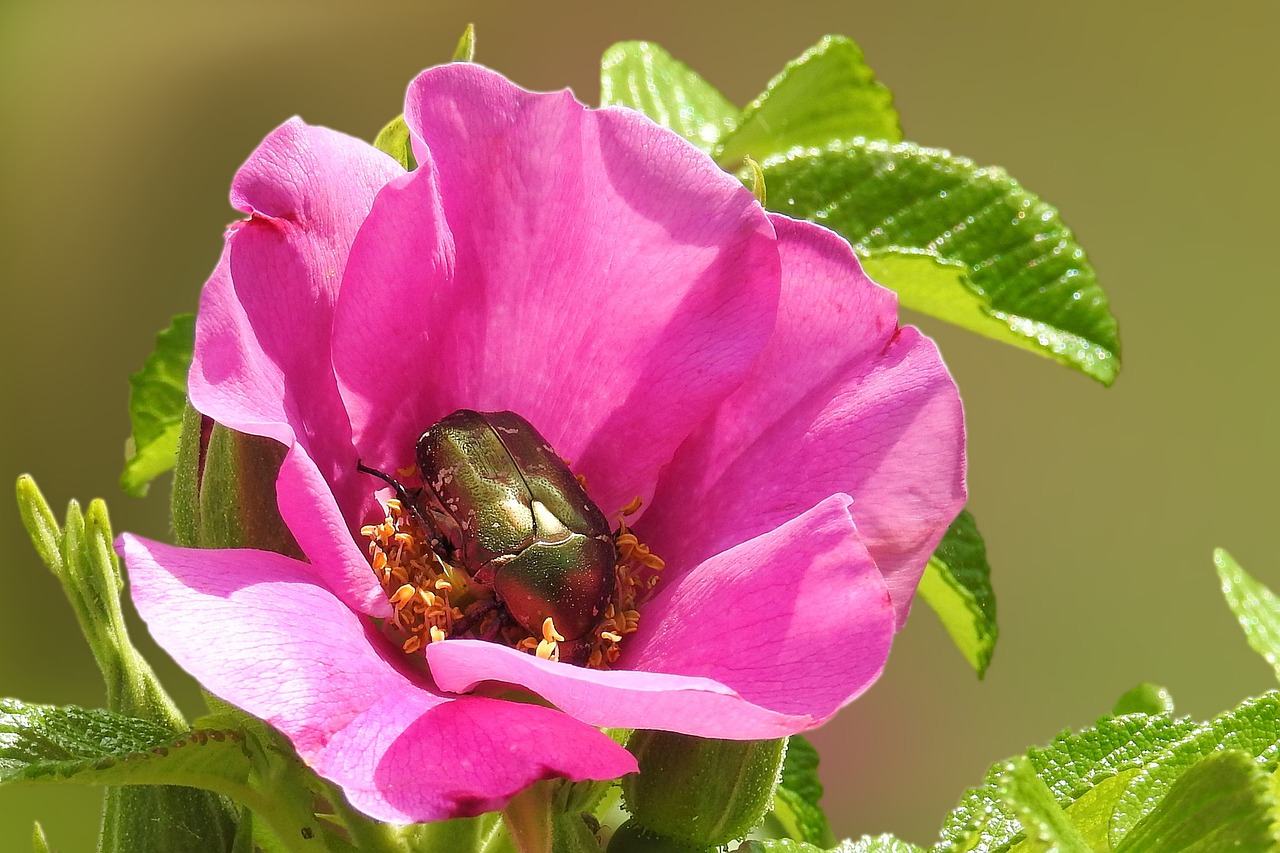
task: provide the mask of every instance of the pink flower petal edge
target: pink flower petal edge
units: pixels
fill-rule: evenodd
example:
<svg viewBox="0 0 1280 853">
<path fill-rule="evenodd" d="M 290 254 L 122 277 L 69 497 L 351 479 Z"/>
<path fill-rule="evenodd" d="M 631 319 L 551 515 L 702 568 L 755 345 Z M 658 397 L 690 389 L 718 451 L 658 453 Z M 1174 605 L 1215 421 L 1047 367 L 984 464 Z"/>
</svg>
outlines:
<svg viewBox="0 0 1280 853">
<path fill-rule="evenodd" d="M 632 756 L 598 730 L 548 708 L 475 697 L 447 697 L 431 689 L 427 680 L 406 670 L 407 660 L 375 633 L 365 620 L 316 583 L 308 566 L 277 554 L 248 550 L 193 550 L 164 545 L 125 534 L 116 543 L 128 566 L 135 604 L 156 640 L 212 693 L 281 729 L 311 768 L 342 787 L 356 807 L 378 819 L 403 822 L 441 819 L 498 808 L 515 793 L 540 778 L 611 779 L 636 769 Z"/>
<path fill-rule="evenodd" d="M 479 65 L 456 64 L 427 70 L 410 85 L 405 109 L 420 167 L 381 192 L 353 247 L 338 307 L 334 357 L 357 440 L 371 465 L 408 466 L 413 443 L 426 427 L 458 408 L 516 411 L 532 423 L 590 484 L 592 497 L 608 515 L 637 497 L 650 498 L 660 468 L 697 424 L 742 381 L 772 330 L 778 295 L 778 261 L 773 228 L 749 192 L 688 143 L 631 111 L 587 110 L 567 93 L 529 93 Z"/>
<path fill-rule="evenodd" d="M 911 328 L 897 327 L 896 296 L 867 279 L 847 242 L 819 226 L 772 215 L 783 263 L 783 292 L 775 334 L 746 381 L 680 449 L 664 472 L 651 511 L 640 526 L 655 552 L 676 565 L 687 565 L 786 521 L 830 495 L 841 491 L 854 498 L 850 510 L 862 539 L 887 581 L 901 627 L 929 556 L 966 500 L 963 414 L 958 392 L 933 343 Z"/>
<path fill-rule="evenodd" d="M 856 533 L 845 496 L 834 496 L 793 520 L 709 559 L 667 586 L 642 611 L 641 631 L 631 638 L 617 669 L 605 671 L 566 666 L 483 641 L 449 640 L 428 646 L 427 656 L 435 682 L 444 689 L 463 693 L 487 680 L 523 686 L 580 720 L 598 726 L 669 730 L 706 737 L 737 739 L 777 738 L 819 725 L 872 684 L 884 666 L 894 634 L 893 610 L 881 575 Z"/>
</svg>

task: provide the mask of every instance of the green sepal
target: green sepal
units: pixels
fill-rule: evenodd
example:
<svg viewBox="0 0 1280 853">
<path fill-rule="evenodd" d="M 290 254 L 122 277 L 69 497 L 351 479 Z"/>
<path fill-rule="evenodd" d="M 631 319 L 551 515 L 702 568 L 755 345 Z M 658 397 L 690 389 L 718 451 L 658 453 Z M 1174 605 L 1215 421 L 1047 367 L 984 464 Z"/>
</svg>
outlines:
<svg viewBox="0 0 1280 853">
<path fill-rule="evenodd" d="M 187 402 L 183 413 L 177 459 L 172 483 L 171 504 L 171 522 L 177 543 L 184 547 L 199 547 L 200 515 L 199 499 L 205 437 L 203 433 L 207 425 L 211 429 L 212 421 L 206 418 Z"/>
<path fill-rule="evenodd" d="M 412 151 L 410 131 L 402 114 L 391 121 L 380 130 L 373 142 L 374 147 L 392 157 L 407 171 L 411 171 L 417 168 L 417 163 Z"/>
<path fill-rule="evenodd" d="M 835 843 L 835 838 L 820 803 L 824 790 L 818 775 L 819 756 L 812 744 L 801 736 L 795 735 L 788 738 L 785 756 L 771 811 L 765 821 L 766 834 L 807 842 L 825 847 Z"/>
<path fill-rule="evenodd" d="M 188 547 L 211 548 L 251 548 L 300 557 L 302 552 L 280 516 L 276 496 L 276 480 L 287 449 L 272 439 L 244 434 L 207 420 L 189 408 L 184 418 L 171 510 L 174 529 L 179 543 Z"/>
<path fill-rule="evenodd" d="M 126 461 L 120 480 L 121 490 L 133 497 L 144 497 L 152 480 L 173 468 L 187 391 L 187 375 L 194 348 L 195 318 L 192 313 L 174 316 L 170 326 L 157 335 L 155 346 L 141 370 L 130 377 L 129 413 L 133 431 L 126 443 Z"/>
<path fill-rule="evenodd" d="M 474 24 L 469 23 L 466 27 L 458 42 L 452 57 L 452 62 L 474 62 L 476 50 L 476 32 Z"/>
<path fill-rule="evenodd" d="M 1247 754 L 1232 749 L 1208 755 L 1184 772 L 1160 801 L 1115 847 L 1115 853 L 1214 853 L 1221 850 L 1239 853 L 1270 853 L 1280 848 L 1280 842 L 1273 821 L 1276 804 L 1269 775 Z"/>
<path fill-rule="evenodd" d="M 518 853 L 510 836 L 505 827 L 501 814 L 496 811 L 469 818 L 461 818 L 408 826 L 403 829 L 406 848 L 410 850 L 435 851 L 457 851 L 461 853 Z"/>
<path fill-rule="evenodd" d="M 717 848 L 670 838 L 642 827 L 634 818 L 625 822 L 615 830 L 606 849 L 606 853 L 709 853 Z"/>
<path fill-rule="evenodd" d="M 985 545 L 972 515 L 963 509 L 949 527 L 928 563 L 918 588 L 919 595 L 936 613 L 956 646 L 981 679 L 989 666 L 998 636 L 995 595 L 991 585 Z"/>
<path fill-rule="evenodd" d="M 1249 646 L 1262 656 L 1272 667 L 1278 680 L 1280 677 L 1280 599 L 1241 567 L 1226 550 L 1218 548 L 1214 552 L 1213 559 L 1220 580 L 1222 591 L 1230 609 L 1234 613 L 1244 632 Z"/>
<path fill-rule="evenodd" d="M 759 824 L 773 802 L 785 750 L 785 740 L 755 741 L 725 741 L 664 732 L 637 731 L 626 745 L 636 758 L 640 771 L 622 778 L 623 802 L 638 826 L 658 835 L 688 844 L 710 847 L 740 839 Z"/>
<path fill-rule="evenodd" d="M 34 853 L 52 853 L 44 831 L 39 821 L 35 821 L 33 827 L 33 832 L 32 843 Z"/>
<path fill-rule="evenodd" d="M 1150 682 L 1142 682 L 1119 697 L 1112 710 L 1112 716 L 1118 716 L 1137 713 L 1146 714 L 1160 714 L 1171 715 L 1174 710 L 1173 698 L 1166 688 Z"/>
</svg>

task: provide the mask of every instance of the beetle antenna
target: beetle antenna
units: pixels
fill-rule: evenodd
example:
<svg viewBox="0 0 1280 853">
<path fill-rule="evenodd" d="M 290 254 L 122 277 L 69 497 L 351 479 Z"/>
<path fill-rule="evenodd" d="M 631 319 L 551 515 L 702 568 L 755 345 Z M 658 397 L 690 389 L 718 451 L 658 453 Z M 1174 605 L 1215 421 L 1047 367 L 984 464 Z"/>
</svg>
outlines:
<svg viewBox="0 0 1280 853">
<path fill-rule="evenodd" d="M 395 491 L 397 497 L 408 511 L 417 516 L 425 525 L 425 519 L 422 519 L 418 511 L 415 500 L 410 494 L 406 487 L 397 480 L 384 472 L 363 465 L 362 460 L 357 460 L 357 471 L 374 476 L 391 486 Z"/>
</svg>

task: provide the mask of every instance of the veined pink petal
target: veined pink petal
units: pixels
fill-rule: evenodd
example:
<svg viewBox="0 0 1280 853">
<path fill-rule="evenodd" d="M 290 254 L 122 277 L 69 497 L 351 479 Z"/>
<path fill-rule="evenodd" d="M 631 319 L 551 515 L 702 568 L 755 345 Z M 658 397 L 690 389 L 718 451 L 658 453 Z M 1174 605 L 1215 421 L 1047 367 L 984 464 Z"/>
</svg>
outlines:
<svg viewBox="0 0 1280 853">
<path fill-rule="evenodd" d="M 783 265 L 783 293 L 776 332 L 750 377 L 682 447 L 664 473 L 651 511 L 641 524 L 644 539 L 677 570 L 782 523 L 835 492 L 849 493 L 859 535 L 884 575 L 901 625 L 930 554 L 965 501 L 963 416 L 958 392 L 932 342 L 911 328 L 897 328 L 895 297 L 866 278 L 846 241 L 818 226 L 774 215 Z"/>
<path fill-rule="evenodd" d="M 632 755 L 603 733 L 550 708 L 504 700 L 466 696 L 428 706 L 423 694 L 387 696 L 338 734 L 314 760 L 317 771 L 330 778 L 342 778 L 345 793 L 356 808 L 379 819 L 404 823 L 450 817 L 469 816 L 502 808 L 513 795 L 540 779 L 567 778 L 575 781 L 612 779 L 638 770 Z"/>
<path fill-rule="evenodd" d="M 366 481 L 357 477 L 349 421 L 337 390 L 330 354 L 333 308 L 350 246 L 379 188 L 404 170 L 390 158 L 359 140 L 293 119 L 269 135 L 238 172 L 232 187 L 232 203 L 251 217 L 230 227 L 223 256 L 202 294 L 189 387 L 193 406 L 219 423 L 242 432 L 270 437 L 292 448 L 277 485 L 281 510 L 318 575 L 352 607 L 377 609 L 374 582 L 350 536 L 369 497 Z M 348 519 L 348 531 L 336 539 L 331 522 L 308 530 L 306 514 L 290 511 L 309 504 L 328 522 L 336 517 Z"/>
<path fill-rule="evenodd" d="M 194 550 L 163 545 L 125 534 L 116 544 L 128 566 L 135 604 L 156 640 L 212 693 L 279 728 L 314 770 L 343 787 L 356 806 L 377 819 L 396 821 L 436 820 L 497 807 L 523 787 L 541 778 L 609 779 L 636 769 L 632 757 L 602 733 L 547 708 L 468 697 L 457 700 L 434 693 L 425 681 L 401 668 L 403 659 L 337 598 L 314 583 L 308 566 L 274 553 L 244 550 Z"/>
<path fill-rule="evenodd" d="M 426 71 L 410 86 L 405 109 L 420 169 L 379 197 L 352 253 L 341 299 L 336 356 L 352 416 L 357 443 L 377 465 L 408 464 L 417 434 L 454 409 L 513 410 L 528 419 L 588 479 L 593 498 L 609 515 L 638 494 L 649 497 L 659 469 L 694 426 L 743 379 L 771 331 L 778 292 L 778 263 L 771 225 L 749 192 L 691 145 L 629 110 L 588 111 L 568 93 L 530 94 L 480 66 L 455 64 Z M 441 214 L 454 243 L 449 249 L 438 236 Z"/>
<path fill-rule="evenodd" d="M 848 512 L 849 498 L 836 495 L 789 522 L 711 558 L 668 585 L 644 607 L 640 632 L 624 640 L 625 650 L 617 670 L 597 671 L 556 663 L 483 641 L 449 640 L 429 646 L 427 656 L 436 683 L 446 690 L 466 691 L 485 681 L 507 682 L 527 688 L 579 720 L 601 726 L 666 730 L 727 739 L 777 738 L 810 728 L 825 720 L 873 683 L 884 666 L 894 633 L 894 614 L 882 576 L 859 539 Z"/>
</svg>

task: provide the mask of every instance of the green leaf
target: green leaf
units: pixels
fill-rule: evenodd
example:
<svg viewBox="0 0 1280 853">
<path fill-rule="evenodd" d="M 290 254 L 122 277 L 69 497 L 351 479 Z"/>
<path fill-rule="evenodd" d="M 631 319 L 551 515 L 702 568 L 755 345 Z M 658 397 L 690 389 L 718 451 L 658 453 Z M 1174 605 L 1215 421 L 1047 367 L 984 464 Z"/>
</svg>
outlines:
<svg viewBox="0 0 1280 853">
<path fill-rule="evenodd" d="M 1063 733 L 1046 747 L 1029 749 L 1026 754 L 1031 766 L 1081 831 L 1093 819 L 1074 810 L 1074 804 L 1091 805 L 1085 796 L 1121 774 L 1134 773 L 1155 755 L 1196 729 L 1195 723 L 1184 720 L 1175 721 L 1166 716 L 1131 716 L 1101 719 L 1094 727 L 1075 734 Z M 989 772 L 984 785 L 969 790 L 944 823 L 938 850 L 1001 853 L 1023 839 L 1021 823 L 999 794 L 999 781 L 1004 765 L 998 765 Z M 1114 802 L 1116 791 L 1111 787 L 1109 797 L 1091 804 L 1107 808 Z M 1017 849 L 1022 853 L 1045 848 L 1030 845 Z"/>
<path fill-rule="evenodd" d="M 1236 616 L 1245 633 L 1248 644 L 1272 666 L 1280 680 L 1280 600 L 1266 587 L 1250 575 L 1224 549 L 1215 549 L 1214 561 L 1220 580 L 1223 593 L 1231 610 Z"/>
<path fill-rule="evenodd" d="M 719 141 L 734 127 L 739 110 L 703 78 L 655 44 L 641 41 L 616 43 L 603 54 L 601 69 L 602 104 L 625 106 L 639 111 L 657 123 L 673 130 L 706 152 L 711 152 Z"/>
<path fill-rule="evenodd" d="M 983 677 L 991 659 L 998 634 L 994 593 L 990 583 L 990 569 L 987 562 L 985 545 L 971 513 L 963 509 L 949 527 L 928 563 L 918 589 L 919 595 L 936 613 L 957 647 L 975 670 L 979 678 Z"/>
<path fill-rule="evenodd" d="M 1228 749 L 1202 759 L 1182 774 L 1157 806 L 1138 823 L 1115 849 L 1115 853 L 1214 853 L 1227 850 L 1237 853 L 1268 853 L 1277 849 L 1278 839 L 1272 827 L 1272 811 L 1276 804 L 1270 790 L 1270 778 L 1249 755 Z"/>
<path fill-rule="evenodd" d="M 1060 853 L 1093 853 L 1045 784 L 1036 774 L 1028 759 L 1019 756 L 1005 766 L 996 781 L 997 792 L 1005 804 L 1019 819 L 1027 835 L 1053 847 Z"/>
<path fill-rule="evenodd" d="M 474 24 L 468 24 L 459 40 L 452 57 L 452 61 L 457 62 L 473 62 L 476 50 L 476 34 Z"/>
<path fill-rule="evenodd" d="M 209 776 L 243 781 L 251 768 L 242 745 L 243 735 L 237 731 L 199 730 L 176 736 L 168 727 L 153 722 L 100 710 L 29 704 L 13 699 L 0 699 L 0 784 L 40 784 L 65 782 L 94 785 L 145 784 L 193 784 Z"/>
<path fill-rule="evenodd" d="M 776 821 L 780 833 L 790 838 L 827 847 L 836 842 L 827 819 L 820 806 L 823 788 L 818 775 L 819 756 L 811 743 L 797 734 L 789 738 L 778 787 L 775 791 L 772 811 L 766 820 Z"/>
<path fill-rule="evenodd" d="M 384 126 L 375 138 L 373 143 L 374 147 L 392 157 L 407 171 L 415 169 L 417 165 L 416 160 L 412 152 L 409 129 L 402 114 Z"/>
<path fill-rule="evenodd" d="M 1232 749 L 1253 757 L 1258 765 L 1268 771 L 1275 770 L 1280 749 L 1280 694 L 1274 691 L 1258 698 L 1248 700 L 1236 708 L 1200 725 L 1156 756 L 1152 756 L 1117 803 L 1111 825 L 1110 842 L 1117 847 L 1129 831 L 1133 829 L 1171 789 L 1178 778 L 1201 759 L 1224 749 Z"/>
<path fill-rule="evenodd" d="M 1143 682 L 1128 691 L 1119 698 L 1113 708 L 1112 715 L 1117 716 L 1136 713 L 1147 714 L 1173 714 L 1174 704 L 1168 689 L 1150 682 Z"/>
<path fill-rule="evenodd" d="M 831 849 L 830 853 L 922 853 L 922 849 L 915 845 L 886 834 L 876 837 L 865 836 L 858 840 L 844 840 Z M 745 843 L 738 849 L 744 853 L 826 853 L 827 848 L 804 842 L 788 839 L 769 839 L 767 840 L 752 840 Z"/>
<path fill-rule="evenodd" d="M 880 140 L 901 141 L 902 134 L 889 90 L 879 83 L 865 62 L 861 51 L 853 41 L 839 36 L 828 36 L 791 63 L 765 87 L 765 91 L 743 110 L 735 126 L 714 151 L 714 158 L 727 168 L 733 168 L 747 156 L 760 160 L 796 147 L 822 148 L 833 142 L 858 137 Z"/>
<path fill-rule="evenodd" d="M 157 335 L 155 348 L 140 371 L 131 376 L 129 408 L 133 434 L 126 444 L 126 462 L 120 481 L 121 488 L 131 496 L 140 497 L 146 494 L 151 481 L 174 467 L 182 416 L 186 402 L 187 374 L 193 354 L 195 318 L 193 314 L 182 314 L 173 318 L 170 326 Z"/>
<path fill-rule="evenodd" d="M 41 824 L 37 820 L 33 827 L 33 847 L 34 853 L 50 853 L 50 847 Z"/>
<path fill-rule="evenodd" d="M 280 850 L 336 853 L 354 850 L 313 814 L 314 789 L 322 787 L 276 733 L 273 740 L 260 738 L 257 730 L 275 732 L 256 720 L 253 729 L 202 725 L 177 735 L 158 723 L 104 711 L 30 704 L 11 699 L 0 699 L 0 784 L 71 784 L 117 786 L 184 786 L 225 795 L 253 810 L 270 829 Z M 228 849 L 233 842 L 234 828 L 219 840 L 200 832 L 201 850 Z M 190 849 L 190 835 L 179 846 L 158 846 L 148 843 L 120 849 Z M 205 718 L 208 723 L 240 720 L 241 715 Z M 370 845 L 363 849 L 377 851 L 389 848 Z"/>
<path fill-rule="evenodd" d="M 835 229 L 853 244 L 871 278 L 897 291 L 904 306 L 1053 359 L 1110 386 L 1118 374 L 1120 349 L 1117 326 L 1085 254 L 1054 210 L 998 168 L 980 168 L 967 159 L 909 143 L 851 140 L 825 148 L 795 150 L 762 162 L 772 209 Z"/>
</svg>

